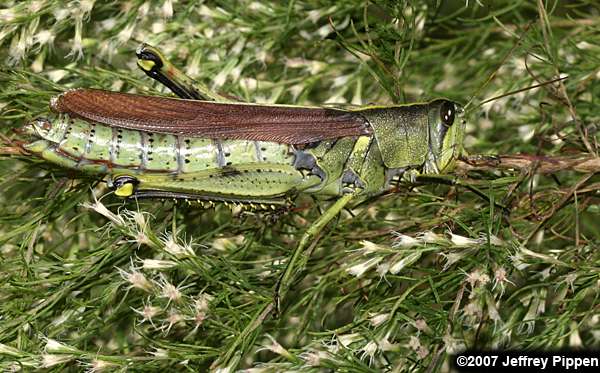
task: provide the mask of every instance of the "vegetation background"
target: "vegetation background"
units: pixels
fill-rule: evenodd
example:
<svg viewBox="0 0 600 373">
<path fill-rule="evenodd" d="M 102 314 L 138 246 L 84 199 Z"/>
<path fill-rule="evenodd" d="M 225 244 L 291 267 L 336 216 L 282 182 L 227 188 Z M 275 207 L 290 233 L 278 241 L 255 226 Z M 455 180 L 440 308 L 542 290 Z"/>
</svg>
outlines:
<svg viewBox="0 0 600 373">
<path fill-rule="evenodd" d="M 159 95 L 172 95 L 136 68 L 134 50 L 143 41 L 160 47 L 173 62 L 198 81 L 251 102 L 354 105 L 404 103 L 443 97 L 469 103 L 466 147 L 471 154 L 530 154 L 549 165 L 559 157 L 597 159 L 600 86 L 600 7 L 596 1 L 483 1 L 223 1 L 145 0 L 111 1 L 7 0 L 0 5 L 0 118 L 4 143 L 0 165 L 0 367 L 4 370 L 95 371 L 215 370 L 252 372 L 333 370 L 359 372 L 450 369 L 450 354 L 469 348 L 524 349 L 599 348 L 600 344 L 599 280 L 600 272 L 599 179 L 590 168 L 539 174 L 539 162 L 518 170 L 461 170 L 460 179 L 490 195 L 489 202 L 462 188 L 427 186 L 403 190 L 343 213 L 321 236 L 305 272 L 284 303 L 280 317 L 260 313 L 272 300 L 274 287 L 297 240 L 320 213 L 310 199 L 274 223 L 261 216 L 237 216 L 223 206 L 211 211 L 162 201 L 123 202 L 109 195 L 95 202 L 107 189 L 97 179 L 54 167 L 35 158 L 14 154 L 12 129 L 47 111 L 50 97 L 72 87 L 87 87 Z M 515 94 L 480 106 L 484 99 L 567 75 L 568 80 Z M 492 202 L 508 206 L 508 215 Z"/>
</svg>

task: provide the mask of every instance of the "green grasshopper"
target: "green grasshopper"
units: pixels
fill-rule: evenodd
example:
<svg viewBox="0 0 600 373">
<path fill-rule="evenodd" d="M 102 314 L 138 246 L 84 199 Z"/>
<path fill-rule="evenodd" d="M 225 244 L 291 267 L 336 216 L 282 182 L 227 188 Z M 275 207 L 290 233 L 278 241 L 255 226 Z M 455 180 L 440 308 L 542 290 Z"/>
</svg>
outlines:
<svg viewBox="0 0 600 373">
<path fill-rule="evenodd" d="M 463 151 L 462 142 L 465 130 L 462 107 L 452 101 L 440 99 L 429 102 L 389 106 L 370 106 L 351 110 L 279 105 L 263 105 L 234 102 L 198 85 L 170 64 L 156 48 L 144 44 L 137 50 L 138 64 L 148 75 L 166 85 L 182 99 L 138 95 L 87 89 L 77 89 L 66 92 L 51 100 L 52 118 L 37 118 L 21 130 L 35 140 L 22 146 L 25 150 L 57 165 L 104 177 L 117 196 L 128 198 L 171 198 L 191 200 L 210 205 L 217 202 L 247 205 L 258 209 L 275 210 L 287 207 L 297 195 L 306 194 L 322 199 L 337 199 L 304 233 L 277 286 L 277 300 L 284 296 L 297 274 L 306 265 L 308 244 L 343 208 L 395 189 L 404 175 L 436 175 L 450 171 Z"/>
</svg>

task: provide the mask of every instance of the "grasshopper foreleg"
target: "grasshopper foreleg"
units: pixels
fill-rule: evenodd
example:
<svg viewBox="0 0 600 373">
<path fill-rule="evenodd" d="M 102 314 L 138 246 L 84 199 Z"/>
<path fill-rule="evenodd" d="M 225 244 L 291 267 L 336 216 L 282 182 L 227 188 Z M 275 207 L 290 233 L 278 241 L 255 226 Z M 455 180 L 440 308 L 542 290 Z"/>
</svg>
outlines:
<svg viewBox="0 0 600 373">
<path fill-rule="evenodd" d="M 442 176 L 434 175 L 415 175 L 413 181 L 414 183 L 429 184 L 440 184 L 452 186 L 459 186 L 463 187 L 472 192 L 487 202 L 491 202 L 490 197 L 483 192 L 477 188 L 471 185 L 465 184 L 461 182 L 457 179 L 453 177 Z M 509 215 L 511 210 L 509 208 L 498 203 L 494 202 L 494 206 L 504 212 L 504 214 Z"/>
</svg>

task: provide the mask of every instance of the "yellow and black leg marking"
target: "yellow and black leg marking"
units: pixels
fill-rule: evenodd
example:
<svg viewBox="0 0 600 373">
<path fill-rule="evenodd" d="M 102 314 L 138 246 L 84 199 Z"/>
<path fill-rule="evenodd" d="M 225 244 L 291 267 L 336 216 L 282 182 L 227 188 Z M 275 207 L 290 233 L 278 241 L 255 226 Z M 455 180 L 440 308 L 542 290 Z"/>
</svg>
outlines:
<svg viewBox="0 0 600 373">
<path fill-rule="evenodd" d="M 206 86 L 195 81 L 177 68 L 167 60 L 159 49 L 150 45 L 142 43 L 136 51 L 138 66 L 150 77 L 160 82 L 181 98 L 188 99 L 223 102 L 231 101 L 232 100 L 213 92 Z"/>
<path fill-rule="evenodd" d="M 244 212 L 252 214 L 257 213 L 263 215 L 277 217 L 290 210 L 293 205 L 292 201 L 290 197 L 283 197 L 270 199 L 266 198 L 242 198 L 207 195 L 202 195 L 169 191 L 157 190 L 142 190 L 138 189 L 139 181 L 134 177 L 127 175 L 120 175 L 109 181 L 109 186 L 114 192 L 119 197 L 130 199 L 147 199 L 149 198 L 178 201 L 184 201 L 189 204 L 196 204 L 201 207 L 209 209 L 214 208 L 218 205 L 224 205 L 233 210 L 240 209 Z"/>
<path fill-rule="evenodd" d="M 139 181 L 134 177 L 129 176 L 125 175 L 115 177 L 112 181 L 109 181 L 109 185 L 114 191 L 115 195 L 120 196 L 118 197 L 128 198 L 134 195 L 136 191 L 136 188 L 139 183 Z"/>
</svg>

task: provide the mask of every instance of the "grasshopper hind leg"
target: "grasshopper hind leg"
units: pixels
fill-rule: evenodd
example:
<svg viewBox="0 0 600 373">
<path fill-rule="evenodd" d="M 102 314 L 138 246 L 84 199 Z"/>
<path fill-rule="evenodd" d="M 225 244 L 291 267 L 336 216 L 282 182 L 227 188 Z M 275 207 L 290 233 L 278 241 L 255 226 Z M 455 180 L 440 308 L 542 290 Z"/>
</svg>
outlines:
<svg viewBox="0 0 600 373">
<path fill-rule="evenodd" d="M 168 88 L 175 94 L 181 98 L 186 99 L 225 102 L 232 100 L 212 92 L 208 87 L 195 81 L 177 68 L 168 60 L 164 56 L 162 52 L 157 48 L 143 42 L 136 51 L 138 67 L 151 78 L 156 80 Z"/>
<path fill-rule="evenodd" d="M 222 204 L 228 207 L 233 208 L 240 206 L 243 210 L 269 214 L 276 213 L 281 210 L 286 211 L 291 207 L 291 200 L 282 198 L 274 199 L 264 199 L 260 198 L 252 199 L 244 199 L 212 195 L 201 195 L 186 193 L 158 190 L 137 190 L 127 196 L 130 199 L 139 199 L 156 198 L 168 200 L 169 199 L 177 201 L 186 201 L 190 203 L 196 203 L 206 208 L 211 208 L 216 206 L 216 204 Z"/>
</svg>

